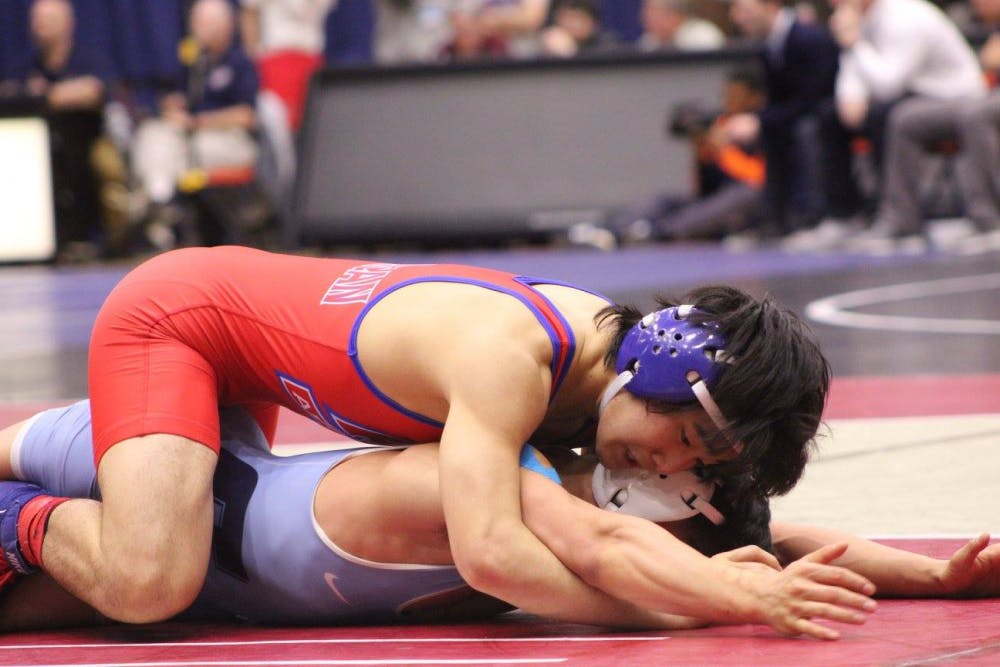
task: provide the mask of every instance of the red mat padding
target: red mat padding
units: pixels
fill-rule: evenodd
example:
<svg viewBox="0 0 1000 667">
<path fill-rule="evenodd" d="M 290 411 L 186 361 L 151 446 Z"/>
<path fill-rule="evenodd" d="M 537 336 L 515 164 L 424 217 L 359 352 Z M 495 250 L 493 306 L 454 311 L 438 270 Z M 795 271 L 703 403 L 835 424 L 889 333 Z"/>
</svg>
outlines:
<svg viewBox="0 0 1000 667">
<path fill-rule="evenodd" d="M 828 419 L 895 417 L 1000 413 L 1000 374 L 978 374 L 974 375 L 928 375 L 841 377 L 834 379 L 824 417 Z"/>
<path fill-rule="evenodd" d="M 765 627 L 742 626 L 669 633 L 616 633 L 589 627 L 544 623 L 522 614 L 511 614 L 490 624 L 349 628 L 267 629 L 234 626 L 165 624 L 151 626 L 12 635 L 0 638 L 0 665 L 177 665 L 526 664 L 613 665 L 917 665 L 946 663 L 1000 665 L 1000 600 L 958 601 L 936 600 L 884 600 L 865 626 L 841 626 L 842 638 L 834 642 L 781 638 Z M 935 555 L 947 555 L 961 542 L 953 540 L 894 540 L 890 543 Z"/>
</svg>

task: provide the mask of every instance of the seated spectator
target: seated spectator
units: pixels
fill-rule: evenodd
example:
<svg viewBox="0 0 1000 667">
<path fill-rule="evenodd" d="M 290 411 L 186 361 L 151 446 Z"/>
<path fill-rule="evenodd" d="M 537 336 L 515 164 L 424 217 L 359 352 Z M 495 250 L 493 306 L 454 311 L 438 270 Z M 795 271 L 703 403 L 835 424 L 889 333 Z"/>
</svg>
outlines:
<svg viewBox="0 0 1000 667">
<path fill-rule="evenodd" d="M 939 141 L 957 138 L 959 111 L 985 94 L 984 80 L 974 53 L 955 25 L 935 6 L 925 0 L 837 0 L 830 26 L 843 51 L 836 87 L 836 113 L 825 114 L 822 128 L 828 204 L 832 215 L 843 217 L 859 213 L 863 204 L 851 172 L 850 138 L 859 134 L 871 139 L 876 157 L 883 154 L 877 215 L 869 229 L 845 243 L 848 250 L 876 253 L 899 252 L 921 252 L 926 248 L 919 194 L 923 167 L 927 162 L 926 155 Z M 968 156 L 960 152 L 956 160 L 965 161 Z M 960 166 L 959 177 L 969 171 Z"/>
<path fill-rule="evenodd" d="M 322 65 L 325 42 L 325 20 L 336 0 L 242 0 L 241 23 L 243 43 L 248 55 L 256 61 L 263 89 L 274 92 L 284 103 L 291 129 L 298 130 L 301 121 L 309 79 L 314 71 Z"/>
<path fill-rule="evenodd" d="M 509 55 L 522 58 L 537 55 L 538 49 L 537 38 L 549 14 L 550 0 L 472 0 L 472 4 L 479 6 L 474 15 L 478 29 L 484 34 L 502 40 L 506 43 Z"/>
<path fill-rule="evenodd" d="M 695 162 L 697 189 L 695 194 L 671 192 L 659 194 L 617 216 L 608 228 L 582 223 L 570 228 L 567 238 L 570 243 L 609 251 L 621 243 L 699 239 L 716 239 L 744 231 L 760 223 L 765 165 L 757 145 L 742 145 L 731 141 L 725 129 L 728 119 L 735 115 L 757 113 L 764 101 L 760 74 L 754 69 L 742 69 L 730 73 L 723 90 L 723 107 L 721 112 L 703 109 L 696 105 L 684 104 L 671 111 L 667 128 L 670 134 L 691 141 Z"/>
<path fill-rule="evenodd" d="M 820 168 L 818 128 L 821 104 L 831 104 L 838 63 L 839 50 L 827 28 L 804 22 L 793 8 L 782 0 L 734 0 L 731 6 L 731 19 L 745 35 L 763 42 L 762 57 L 767 95 L 767 105 L 758 114 L 736 114 L 727 121 L 725 129 L 732 141 L 746 142 L 761 141 L 768 167 L 765 190 L 767 210 L 766 218 L 767 234 L 789 235 L 782 245 L 798 247 L 811 237 L 795 230 L 809 229 L 818 223 L 824 208 Z"/>
<path fill-rule="evenodd" d="M 153 207 L 148 235 L 157 247 L 168 247 L 175 242 L 176 209 L 168 206 L 174 201 L 178 180 L 183 176 L 223 167 L 245 167 L 254 165 L 257 156 L 255 102 L 258 89 L 258 77 L 255 67 L 235 40 L 235 18 L 233 6 L 226 0 L 196 0 L 189 16 L 190 39 L 180 50 L 184 65 L 182 86 L 162 96 L 159 101 L 160 115 L 142 123 L 137 130 L 132 146 L 132 162 L 135 175 L 147 194 Z"/>
<path fill-rule="evenodd" d="M 720 48 L 725 42 L 725 35 L 715 24 L 693 15 L 689 0 L 644 0 L 642 8 L 641 20 L 644 33 L 639 41 L 639 48 L 648 51 L 671 48 L 685 50 L 710 50 Z"/>
<path fill-rule="evenodd" d="M 570 57 L 580 54 L 613 50 L 618 47 L 618 40 L 613 34 L 602 29 L 600 21 L 600 12 L 595 0 L 557 0 L 553 14 L 552 25 L 545 29 L 540 36 L 541 52 L 545 55 L 564 57 Z"/>
<path fill-rule="evenodd" d="M 953 2 L 946 7 L 948 15 L 965 35 L 974 43 L 982 43 L 1000 28 L 1000 0 L 970 0 L 966 2 Z"/>
<path fill-rule="evenodd" d="M 449 17 L 453 4 L 447 0 L 375 0 L 373 4 L 375 15 L 374 38 L 374 60 L 380 64 L 387 64 L 413 62 L 430 62 L 438 59 L 451 41 L 452 36 Z M 469 3 L 456 3 L 462 6 Z M 458 8 L 468 12 L 464 7 Z"/>
<path fill-rule="evenodd" d="M 993 32 L 981 35 L 985 40 L 979 52 L 980 63 L 988 80 L 992 82 L 994 88 L 986 97 L 964 104 L 959 111 L 958 123 L 961 149 L 966 156 L 965 171 L 960 181 L 964 188 L 965 212 L 975 230 L 968 236 L 956 239 L 952 249 L 962 254 L 975 254 L 988 251 L 1000 250 L 1000 92 L 995 88 L 1000 75 L 1000 0 L 974 0 L 971 4 L 980 27 L 992 26 Z"/>
<path fill-rule="evenodd" d="M 9 95 L 39 98 L 43 104 L 50 133 L 54 204 L 58 253 L 62 260 L 92 260 L 102 252 L 103 238 L 97 179 L 91 160 L 92 151 L 102 134 L 103 114 L 109 69 L 101 54 L 81 47 L 74 38 L 75 18 L 72 4 L 67 0 L 34 0 L 30 8 L 30 33 L 33 46 L 29 62 L 20 68 L 24 79 L 6 86 L 5 93 Z"/>
<path fill-rule="evenodd" d="M 484 32 L 477 21 L 474 12 L 463 6 L 459 6 L 451 11 L 449 17 L 451 32 L 451 40 L 444 48 L 441 55 L 444 60 L 465 60 L 483 58 L 495 58 L 507 56 L 506 40 L 496 35 L 490 35 Z"/>
</svg>

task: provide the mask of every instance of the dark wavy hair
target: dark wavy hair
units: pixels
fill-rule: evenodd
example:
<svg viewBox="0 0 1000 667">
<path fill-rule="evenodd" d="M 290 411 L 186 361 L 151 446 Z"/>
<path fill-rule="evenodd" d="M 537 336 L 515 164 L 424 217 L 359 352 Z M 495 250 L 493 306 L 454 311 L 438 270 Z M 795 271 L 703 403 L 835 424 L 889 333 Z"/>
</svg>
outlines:
<svg viewBox="0 0 1000 667">
<path fill-rule="evenodd" d="M 755 545 L 770 553 L 774 553 L 770 529 L 771 512 L 767 497 L 759 493 L 744 494 L 738 499 L 733 497 L 735 487 L 724 484 L 713 493 L 711 503 L 725 516 L 725 521 L 719 525 L 715 525 L 702 515 L 693 517 L 694 527 L 686 539 L 687 543 L 704 555 L 710 557 L 724 551 L 728 551 L 749 545 Z"/>
<path fill-rule="evenodd" d="M 800 478 L 815 441 L 830 385 L 830 367 L 811 332 L 799 317 L 769 297 L 758 299 L 733 286 L 711 285 L 693 289 L 680 300 L 657 297 L 660 309 L 686 303 L 694 305 L 698 311 L 691 315 L 692 321 L 713 321 L 719 324 L 727 340 L 726 352 L 731 362 L 726 364 L 709 390 L 731 427 L 705 443 L 714 451 L 728 448 L 729 443 L 740 442 L 744 448 L 735 460 L 714 466 L 718 473 L 734 481 L 735 490 L 752 489 L 767 496 L 788 493 Z M 631 305 L 611 305 L 594 317 L 599 326 L 614 326 L 613 340 L 604 362 L 613 369 L 618 351 L 627 332 L 644 314 Z M 699 407 L 696 401 L 683 405 L 647 400 L 650 411 L 667 412 Z"/>
</svg>

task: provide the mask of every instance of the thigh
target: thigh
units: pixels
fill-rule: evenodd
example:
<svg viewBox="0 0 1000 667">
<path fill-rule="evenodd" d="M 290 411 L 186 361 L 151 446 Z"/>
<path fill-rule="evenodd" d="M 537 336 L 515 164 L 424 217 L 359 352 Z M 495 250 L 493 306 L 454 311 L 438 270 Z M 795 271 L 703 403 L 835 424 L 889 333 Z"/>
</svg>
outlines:
<svg viewBox="0 0 1000 667">
<path fill-rule="evenodd" d="M 198 305 L 184 285 L 150 275 L 159 269 L 153 267 L 127 277 L 116 287 L 99 312 L 90 340 L 88 366 L 95 462 L 99 465 L 109 448 L 127 439 L 154 434 L 171 434 L 199 443 L 216 452 L 219 448 L 218 397 L 218 378 L 211 362 L 184 341 L 169 319 L 188 303 Z"/>
<path fill-rule="evenodd" d="M 101 548 L 106 553 L 113 553 L 118 566 L 125 569 L 151 563 L 197 591 L 203 581 L 208 563 L 213 517 L 212 481 L 218 454 L 183 437 L 163 434 L 127 439 L 111 448 L 102 459 L 97 473 L 102 495 Z"/>
<path fill-rule="evenodd" d="M 202 130 L 195 133 L 192 138 L 192 149 L 198 166 L 208 169 L 226 166 L 249 166 L 255 162 L 257 155 L 257 144 L 247 131 L 236 128 L 215 130 Z"/>
<path fill-rule="evenodd" d="M 961 109 L 971 101 L 951 100 L 940 100 L 921 97 L 912 97 L 900 102 L 890 111 L 888 119 L 889 133 L 893 136 L 906 136 L 922 144 L 955 138 L 958 128 L 958 120 Z"/>
</svg>

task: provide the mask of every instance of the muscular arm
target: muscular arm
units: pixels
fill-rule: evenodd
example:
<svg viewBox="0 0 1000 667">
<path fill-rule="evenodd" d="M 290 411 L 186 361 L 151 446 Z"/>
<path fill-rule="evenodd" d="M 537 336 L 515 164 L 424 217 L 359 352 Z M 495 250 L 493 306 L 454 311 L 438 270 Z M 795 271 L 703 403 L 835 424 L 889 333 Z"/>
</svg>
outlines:
<svg viewBox="0 0 1000 667">
<path fill-rule="evenodd" d="M 440 447 L 439 470 L 441 497 L 453 558 L 464 579 L 477 590 L 533 613 L 570 622 L 626 627 L 659 628 L 676 627 L 683 621 L 641 609 L 587 585 L 550 552 L 521 521 L 519 458 L 520 447 L 541 420 L 549 396 L 545 373 L 528 353 L 514 350 L 512 346 L 488 358 L 467 357 L 458 365 L 465 369 L 451 393 L 450 408 Z M 496 373 L 497 366 L 506 372 Z"/>
<path fill-rule="evenodd" d="M 987 547 L 989 537 L 981 536 L 969 541 L 948 560 L 932 558 L 924 555 L 891 547 L 840 531 L 808 525 L 773 522 L 771 528 L 773 543 L 779 559 L 785 563 L 815 549 L 831 543 L 848 543 L 848 550 L 834 563 L 863 575 L 875 584 L 880 595 L 902 597 L 991 597 L 1000 595 L 1000 546 Z"/>
<path fill-rule="evenodd" d="M 857 611 L 865 608 L 865 598 L 854 591 L 863 591 L 867 582 L 853 573 L 825 566 L 843 547 L 810 554 L 780 574 L 766 568 L 740 568 L 716 559 L 707 559 L 651 522 L 602 510 L 567 493 L 564 489 L 536 474 L 524 477 L 522 493 L 525 522 L 560 559 L 592 585 L 648 609 L 694 617 L 717 623 L 765 622 L 784 634 L 804 633 L 820 638 L 834 639 L 838 634 L 809 620 L 814 617 L 856 623 L 864 621 Z"/>
</svg>

